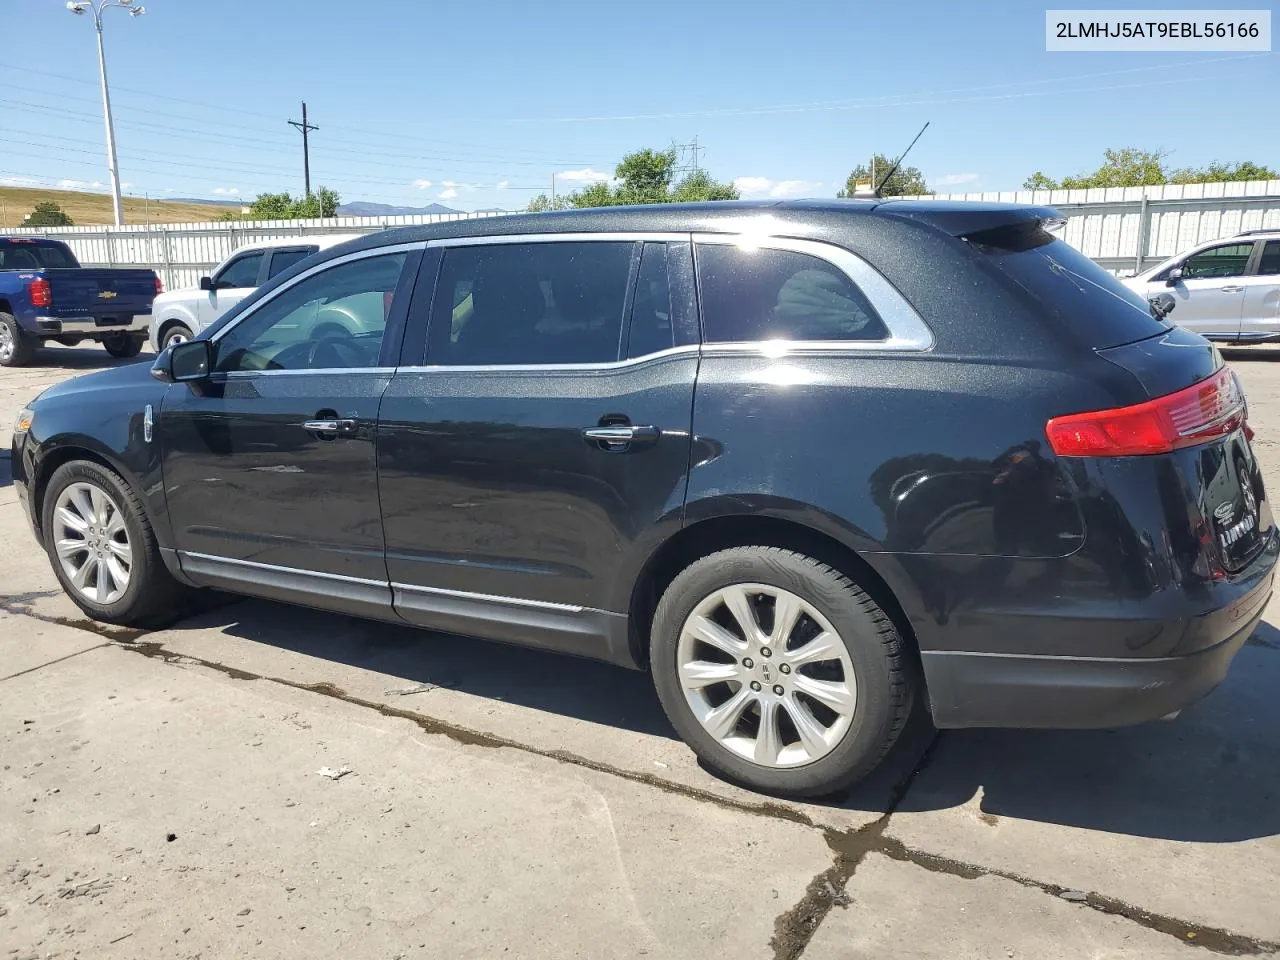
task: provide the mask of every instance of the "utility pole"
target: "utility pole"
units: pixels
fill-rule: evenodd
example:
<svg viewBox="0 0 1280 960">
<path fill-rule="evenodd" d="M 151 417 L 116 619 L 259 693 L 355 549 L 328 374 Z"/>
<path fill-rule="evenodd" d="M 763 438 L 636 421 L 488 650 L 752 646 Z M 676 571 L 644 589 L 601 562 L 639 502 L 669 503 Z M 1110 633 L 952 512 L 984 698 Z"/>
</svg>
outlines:
<svg viewBox="0 0 1280 960">
<path fill-rule="evenodd" d="M 116 226 L 123 225 L 123 215 L 119 174 L 105 60 L 103 37 L 103 12 L 112 7 L 119 7 L 128 11 L 131 17 L 145 14 L 145 8 L 140 5 L 134 6 L 134 0 L 85 0 L 81 2 L 70 0 L 66 8 L 75 15 L 83 15 L 87 9 L 92 11 L 97 35 L 101 89 L 103 104 L 109 174 L 112 191 L 114 221 Z"/>
<path fill-rule="evenodd" d="M 556 176 L 554 172 L 551 175 L 551 198 L 553 205 L 556 199 L 556 184 L 555 182 Z"/>
<path fill-rule="evenodd" d="M 311 197 L 311 191 L 309 167 L 309 144 L 308 135 L 309 131 L 318 130 L 318 126 L 308 124 L 307 116 L 307 106 L 304 100 L 301 105 L 302 111 L 302 121 L 289 120 L 288 123 L 301 131 L 303 140 L 304 154 L 304 169 L 305 191 L 307 200 Z"/>
<path fill-rule="evenodd" d="M 700 171 L 699 154 L 705 149 L 700 147 L 697 136 L 695 136 L 691 143 L 677 144 L 672 145 L 677 150 L 681 161 L 674 172 L 692 172 L 696 173 Z M 690 157 L 690 161 L 683 160 L 686 156 Z"/>
</svg>

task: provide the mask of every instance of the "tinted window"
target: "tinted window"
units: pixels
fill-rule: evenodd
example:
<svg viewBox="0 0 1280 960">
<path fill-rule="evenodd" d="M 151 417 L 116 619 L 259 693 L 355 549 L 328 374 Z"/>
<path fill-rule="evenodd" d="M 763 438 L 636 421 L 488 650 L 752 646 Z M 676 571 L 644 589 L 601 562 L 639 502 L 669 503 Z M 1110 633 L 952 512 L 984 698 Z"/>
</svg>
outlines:
<svg viewBox="0 0 1280 960">
<path fill-rule="evenodd" d="M 1265 245 L 1258 269 L 1259 275 L 1273 275 L 1280 274 L 1280 240 L 1268 240 Z"/>
<path fill-rule="evenodd" d="M 596 242 L 555 242 L 456 247 L 446 250 L 431 316 L 428 363 L 449 365 L 564 364 L 617 361 L 624 306 L 635 244 L 627 242 Z"/>
<path fill-rule="evenodd" d="M 406 254 L 400 253 L 359 259 L 324 270 L 292 285 L 251 313 L 218 341 L 217 371 L 355 368 L 377 366 L 386 322 Z"/>
<path fill-rule="evenodd" d="M 670 348 L 674 345 L 674 317 L 668 271 L 668 248 L 666 243 L 645 243 L 644 247 L 634 297 L 628 343 L 627 357 L 638 357 Z"/>
<path fill-rule="evenodd" d="M 1253 247 L 1253 242 L 1233 244 L 1210 248 L 1187 258 L 1182 266 L 1184 280 L 1194 279 L 1235 277 L 1244 275 Z"/>
<path fill-rule="evenodd" d="M 304 248 L 306 249 L 277 251 L 273 253 L 269 268 L 269 278 L 274 277 L 314 252 L 316 248 Z"/>
<path fill-rule="evenodd" d="M 256 287 L 259 271 L 264 255 L 263 251 L 246 254 L 233 260 L 216 278 L 218 287 L 229 288 L 237 288 Z"/>
<path fill-rule="evenodd" d="M 703 244 L 697 247 L 697 269 L 705 339 L 709 342 L 780 340 L 838 341 L 881 340 L 887 337 L 886 327 L 861 292 L 840 269 L 818 258 L 797 252 L 746 248 L 731 245 Z"/>
<path fill-rule="evenodd" d="M 1132 342 L 1164 332 L 1169 327 L 1155 318 L 1145 300 L 1083 254 L 1033 221 L 974 233 L 964 238 L 986 257 L 988 263 L 1034 298 L 1049 315 L 1079 333 L 1092 347 L 1103 347 Z"/>
<path fill-rule="evenodd" d="M 32 270 L 44 268 L 74 268 L 79 265 L 68 248 L 60 244 L 37 243 L 9 242 L 0 244 L 0 269 L 17 269 Z"/>
</svg>

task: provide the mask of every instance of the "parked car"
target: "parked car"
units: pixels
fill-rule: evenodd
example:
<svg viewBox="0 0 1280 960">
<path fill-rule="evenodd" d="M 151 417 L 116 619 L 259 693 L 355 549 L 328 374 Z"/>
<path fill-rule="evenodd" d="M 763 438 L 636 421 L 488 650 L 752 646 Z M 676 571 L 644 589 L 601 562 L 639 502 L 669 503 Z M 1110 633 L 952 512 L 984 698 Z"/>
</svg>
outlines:
<svg viewBox="0 0 1280 960">
<path fill-rule="evenodd" d="M 157 298 L 153 308 L 148 337 L 156 353 L 173 344 L 190 340 L 194 334 L 206 328 L 261 285 L 312 254 L 355 238 L 360 234 L 345 234 L 283 240 L 256 241 L 237 247 L 209 276 L 201 277 L 197 288 L 171 291 Z"/>
<path fill-rule="evenodd" d="M 112 356 L 123 358 L 137 356 L 145 341 L 153 300 L 164 288 L 153 270 L 137 268 L 83 268 L 65 243 L 41 237 L 0 237 L 0 366 L 19 366 L 27 363 L 35 349 L 50 341 L 73 346 L 85 340 L 100 342 Z"/>
<path fill-rule="evenodd" d="M 1176 305 L 1173 321 L 1210 339 L 1228 342 L 1260 342 L 1280 338 L 1280 230 L 1257 230 L 1243 233 L 1230 238 L 1203 243 L 1125 281 L 1126 286 L 1149 299 L 1165 293 L 1172 295 Z"/>
<path fill-rule="evenodd" d="M 152 368 L 103 371 L 47 389 L 18 419 L 13 481 L 66 592 L 93 619 L 141 626 L 181 615 L 186 589 L 213 587 L 393 622 L 523 644 L 650 670 L 670 722 L 708 766 L 745 785 L 792 796 L 826 794 L 868 773 L 887 753 L 919 699 L 939 726 L 1105 727 L 1166 717 L 1214 688 L 1253 629 L 1271 592 L 1278 537 L 1252 448 L 1242 387 L 1210 342 L 1162 321 L 1145 302 L 1051 232 L 1055 210 L 1015 205 L 832 201 L 700 204 L 522 215 L 391 230 L 330 249 L 267 283 L 195 338 L 163 352 Z M 333 337 L 302 321 L 332 303 L 350 303 L 362 330 Z"/>
</svg>

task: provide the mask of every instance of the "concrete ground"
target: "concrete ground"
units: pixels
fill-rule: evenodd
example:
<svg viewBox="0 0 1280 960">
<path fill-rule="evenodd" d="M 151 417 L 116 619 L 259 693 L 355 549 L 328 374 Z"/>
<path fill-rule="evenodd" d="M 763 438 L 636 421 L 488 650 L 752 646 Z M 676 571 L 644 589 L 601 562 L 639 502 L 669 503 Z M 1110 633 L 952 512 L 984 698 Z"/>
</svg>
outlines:
<svg viewBox="0 0 1280 960">
<path fill-rule="evenodd" d="M 836 803 L 780 803 L 727 785 L 703 772 L 669 728 L 645 676 L 592 663 L 247 600 L 210 606 L 167 629 L 142 635 L 89 622 L 62 593 L 29 532 L 0 457 L 0 875 L 0 960 L 39 958 L 615 957 L 1010 958 L 1280 956 L 1280 604 L 1274 603 L 1221 689 L 1174 721 L 1104 732 L 935 732 L 918 721 L 880 774 Z M 44 385 L 112 362 L 97 348 L 46 350 L 32 367 L 0 373 L 0 430 L 7 438 L 15 411 Z M 1246 356 L 1234 361 L 1246 384 L 1269 488 L 1280 491 L 1280 365 Z"/>
</svg>

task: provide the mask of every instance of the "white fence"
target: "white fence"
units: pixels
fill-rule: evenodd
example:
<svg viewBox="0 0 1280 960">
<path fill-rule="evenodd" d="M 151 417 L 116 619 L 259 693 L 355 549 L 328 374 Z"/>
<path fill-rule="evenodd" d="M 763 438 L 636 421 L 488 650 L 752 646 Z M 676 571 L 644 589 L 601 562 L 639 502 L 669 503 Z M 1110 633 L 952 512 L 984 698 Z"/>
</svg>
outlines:
<svg viewBox="0 0 1280 960">
<path fill-rule="evenodd" d="M 1249 229 L 1280 229 L 1280 180 L 1081 190 L 937 195 L 936 199 L 1030 203 L 1053 206 L 1068 217 L 1063 238 L 1112 272 L 1126 276 L 1202 241 L 1231 236 Z M 372 232 L 389 227 L 502 215 L 490 212 L 384 217 L 343 217 L 311 220 L 218 222 L 116 227 L 23 228 L 10 233 L 45 234 L 66 241 L 85 266 L 149 266 L 158 271 L 168 290 L 193 286 L 237 246 L 250 240 L 283 239 L 337 233 Z"/>
</svg>

